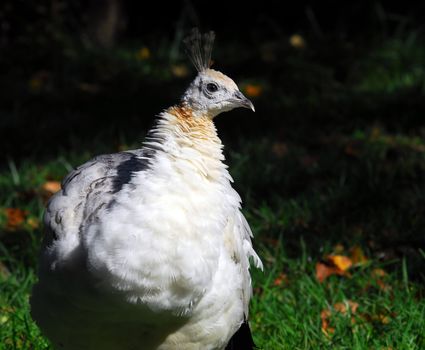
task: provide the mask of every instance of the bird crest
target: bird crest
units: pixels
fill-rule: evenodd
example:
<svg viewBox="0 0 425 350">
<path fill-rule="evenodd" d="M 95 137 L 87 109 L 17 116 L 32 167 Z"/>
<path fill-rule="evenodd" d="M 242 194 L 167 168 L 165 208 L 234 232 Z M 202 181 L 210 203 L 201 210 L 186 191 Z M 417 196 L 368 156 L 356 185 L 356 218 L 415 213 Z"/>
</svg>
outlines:
<svg viewBox="0 0 425 350">
<path fill-rule="evenodd" d="M 215 34 L 212 30 L 204 34 L 201 34 L 198 28 L 194 28 L 191 32 L 183 41 L 185 45 L 187 54 L 198 72 L 206 71 L 205 70 L 211 67 L 211 54 L 214 41 L 215 37 Z"/>
</svg>

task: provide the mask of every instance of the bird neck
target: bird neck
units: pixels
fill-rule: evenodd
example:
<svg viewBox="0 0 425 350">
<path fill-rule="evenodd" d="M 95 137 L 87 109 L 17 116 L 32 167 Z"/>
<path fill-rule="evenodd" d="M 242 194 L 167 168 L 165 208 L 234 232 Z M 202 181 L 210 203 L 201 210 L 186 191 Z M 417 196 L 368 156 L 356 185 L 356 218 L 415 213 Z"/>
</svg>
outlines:
<svg viewBox="0 0 425 350">
<path fill-rule="evenodd" d="M 171 107 L 160 115 L 157 126 L 152 133 L 152 139 L 157 140 L 156 149 L 160 148 L 160 152 L 164 155 L 173 160 L 174 166 L 179 167 L 178 171 L 194 171 L 209 179 L 217 179 L 220 177 L 230 178 L 226 166 L 223 162 L 225 158 L 222 151 L 223 147 L 222 143 L 217 134 L 215 126 L 211 119 L 208 115 L 195 115 L 188 104 L 183 103 L 179 105 Z M 153 145 L 149 141 L 146 146 Z"/>
<path fill-rule="evenodd" d="M 173 117 L 168 119 L 168 121 L 175 125 L 179 130 L 179 134 L 195 142 L 200 141 L 208 142 L 218 144 L 222 147 L 222 143 L 217 134 L 215 126 L 210 115 L 206 113 L 195 112 L 189 105 L 182 103 L 182 104 L 169 108 L 166 112 Z"/>
</svg>

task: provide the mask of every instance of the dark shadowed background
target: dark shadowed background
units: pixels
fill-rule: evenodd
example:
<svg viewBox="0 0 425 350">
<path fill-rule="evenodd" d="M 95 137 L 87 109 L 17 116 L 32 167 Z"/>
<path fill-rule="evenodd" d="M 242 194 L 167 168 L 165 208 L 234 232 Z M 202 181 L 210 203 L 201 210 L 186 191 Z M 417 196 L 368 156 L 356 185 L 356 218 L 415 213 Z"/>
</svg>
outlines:
<svg viewBox="0 0 425 350">
<path fill-rule="evenodd" d="M 96 155 L 139 147 L 158 112 L 176 103 L 195 74 L 180 43 L 192 27 L 215 31 L 217 35 L 213 54 L 214 68 L 230 76 L 254 103 L 257 111 L 237 110 L 221 115 L 215 120 L 235 184 L 244 201 L 244 208 L 270 272 L 276 262 L 265 253 L 270 249 L 284 249 L 285 266 L 300 266 L 300 256 L 310 268 L 300 273 L 314 275 L 314 262 L 325 259 L 328 253 L 360 251 L 372 261 L 381 264 L 399 280 L 413 281 L 418 287 L 417 297 L 423 304 L 425 228 L 425 2 L 345 1 L 259 1 L 253 2 L 211 1 L 159 1 L 153 2 L 106 0 L 43 0 L 38 1 L 4 0 L 0 3 L 0 234 L 4 269 L 32 282 L 41 232 L 41 217 L 51 184 L 57 183 L 70 169 Z M 260 335 L 269 332 L 262 319 L 254 312 L 254 327 Z M 260 312 L 265 281 L 255 290 Z M 285 276 L 292 273 L 283 267 Z"/>
</svg>

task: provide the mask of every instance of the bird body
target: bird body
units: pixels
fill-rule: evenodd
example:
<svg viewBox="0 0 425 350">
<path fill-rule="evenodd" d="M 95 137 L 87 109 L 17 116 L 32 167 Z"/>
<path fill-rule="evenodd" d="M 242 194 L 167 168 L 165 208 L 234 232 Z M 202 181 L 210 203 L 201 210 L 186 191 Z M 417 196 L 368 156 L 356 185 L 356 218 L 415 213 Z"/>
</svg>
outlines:
<svg viewBox="0 0 425 350">
<path fill-rule="evenodd" d="M 42 330 L 58 349 L 121 349 L 125 350 L 224 349 L 248 315 L 248 305 L 251 294 L 250 258 L 261 268 L 261 262 L 251 245 L 251 231 L 240 209 L 242 200 L 231 185 L 232 179 L 224 163 L 223 148 L 213 123 L 213 117 L 221 111 L 231 109 L 226 101 L 215 107 L 198 99 L 199 106 L 193 100 L 197 87 L 216 84 L 232 91 L 232 101 L 247 105 L 249 101 L 241 95 L 235 83 L 219 72 L 205 68 L 190 86 L 179 105 L 170 108 L 159 115 L 157 124 L 141 149 L 97 157 L 74 170 L 63 181 L 62 190 L 52 197 L 45 212 L 46 237 L 40 260 L 39 283 L 34 287 L 31 301 L 32 315 Z"/>
</svg>

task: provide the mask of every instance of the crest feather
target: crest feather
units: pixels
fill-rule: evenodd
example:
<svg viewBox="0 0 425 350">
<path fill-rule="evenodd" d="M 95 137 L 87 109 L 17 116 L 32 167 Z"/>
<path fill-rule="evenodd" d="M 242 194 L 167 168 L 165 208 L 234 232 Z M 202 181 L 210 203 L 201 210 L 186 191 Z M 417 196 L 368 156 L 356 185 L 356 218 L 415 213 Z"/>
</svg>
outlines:
<svg viewBox="0 0 425 350">
<path fill-rule="evenodd" d="M 186 47 L 186 52 L 199 73 L 211 67 L 211 54 L 214 41 L 215 37 L 215 33 L 213 31 L 203 34 L 202 35 L 197 27 L 191 30 L 191 34 L 183 40 Z"/>
</svg>

